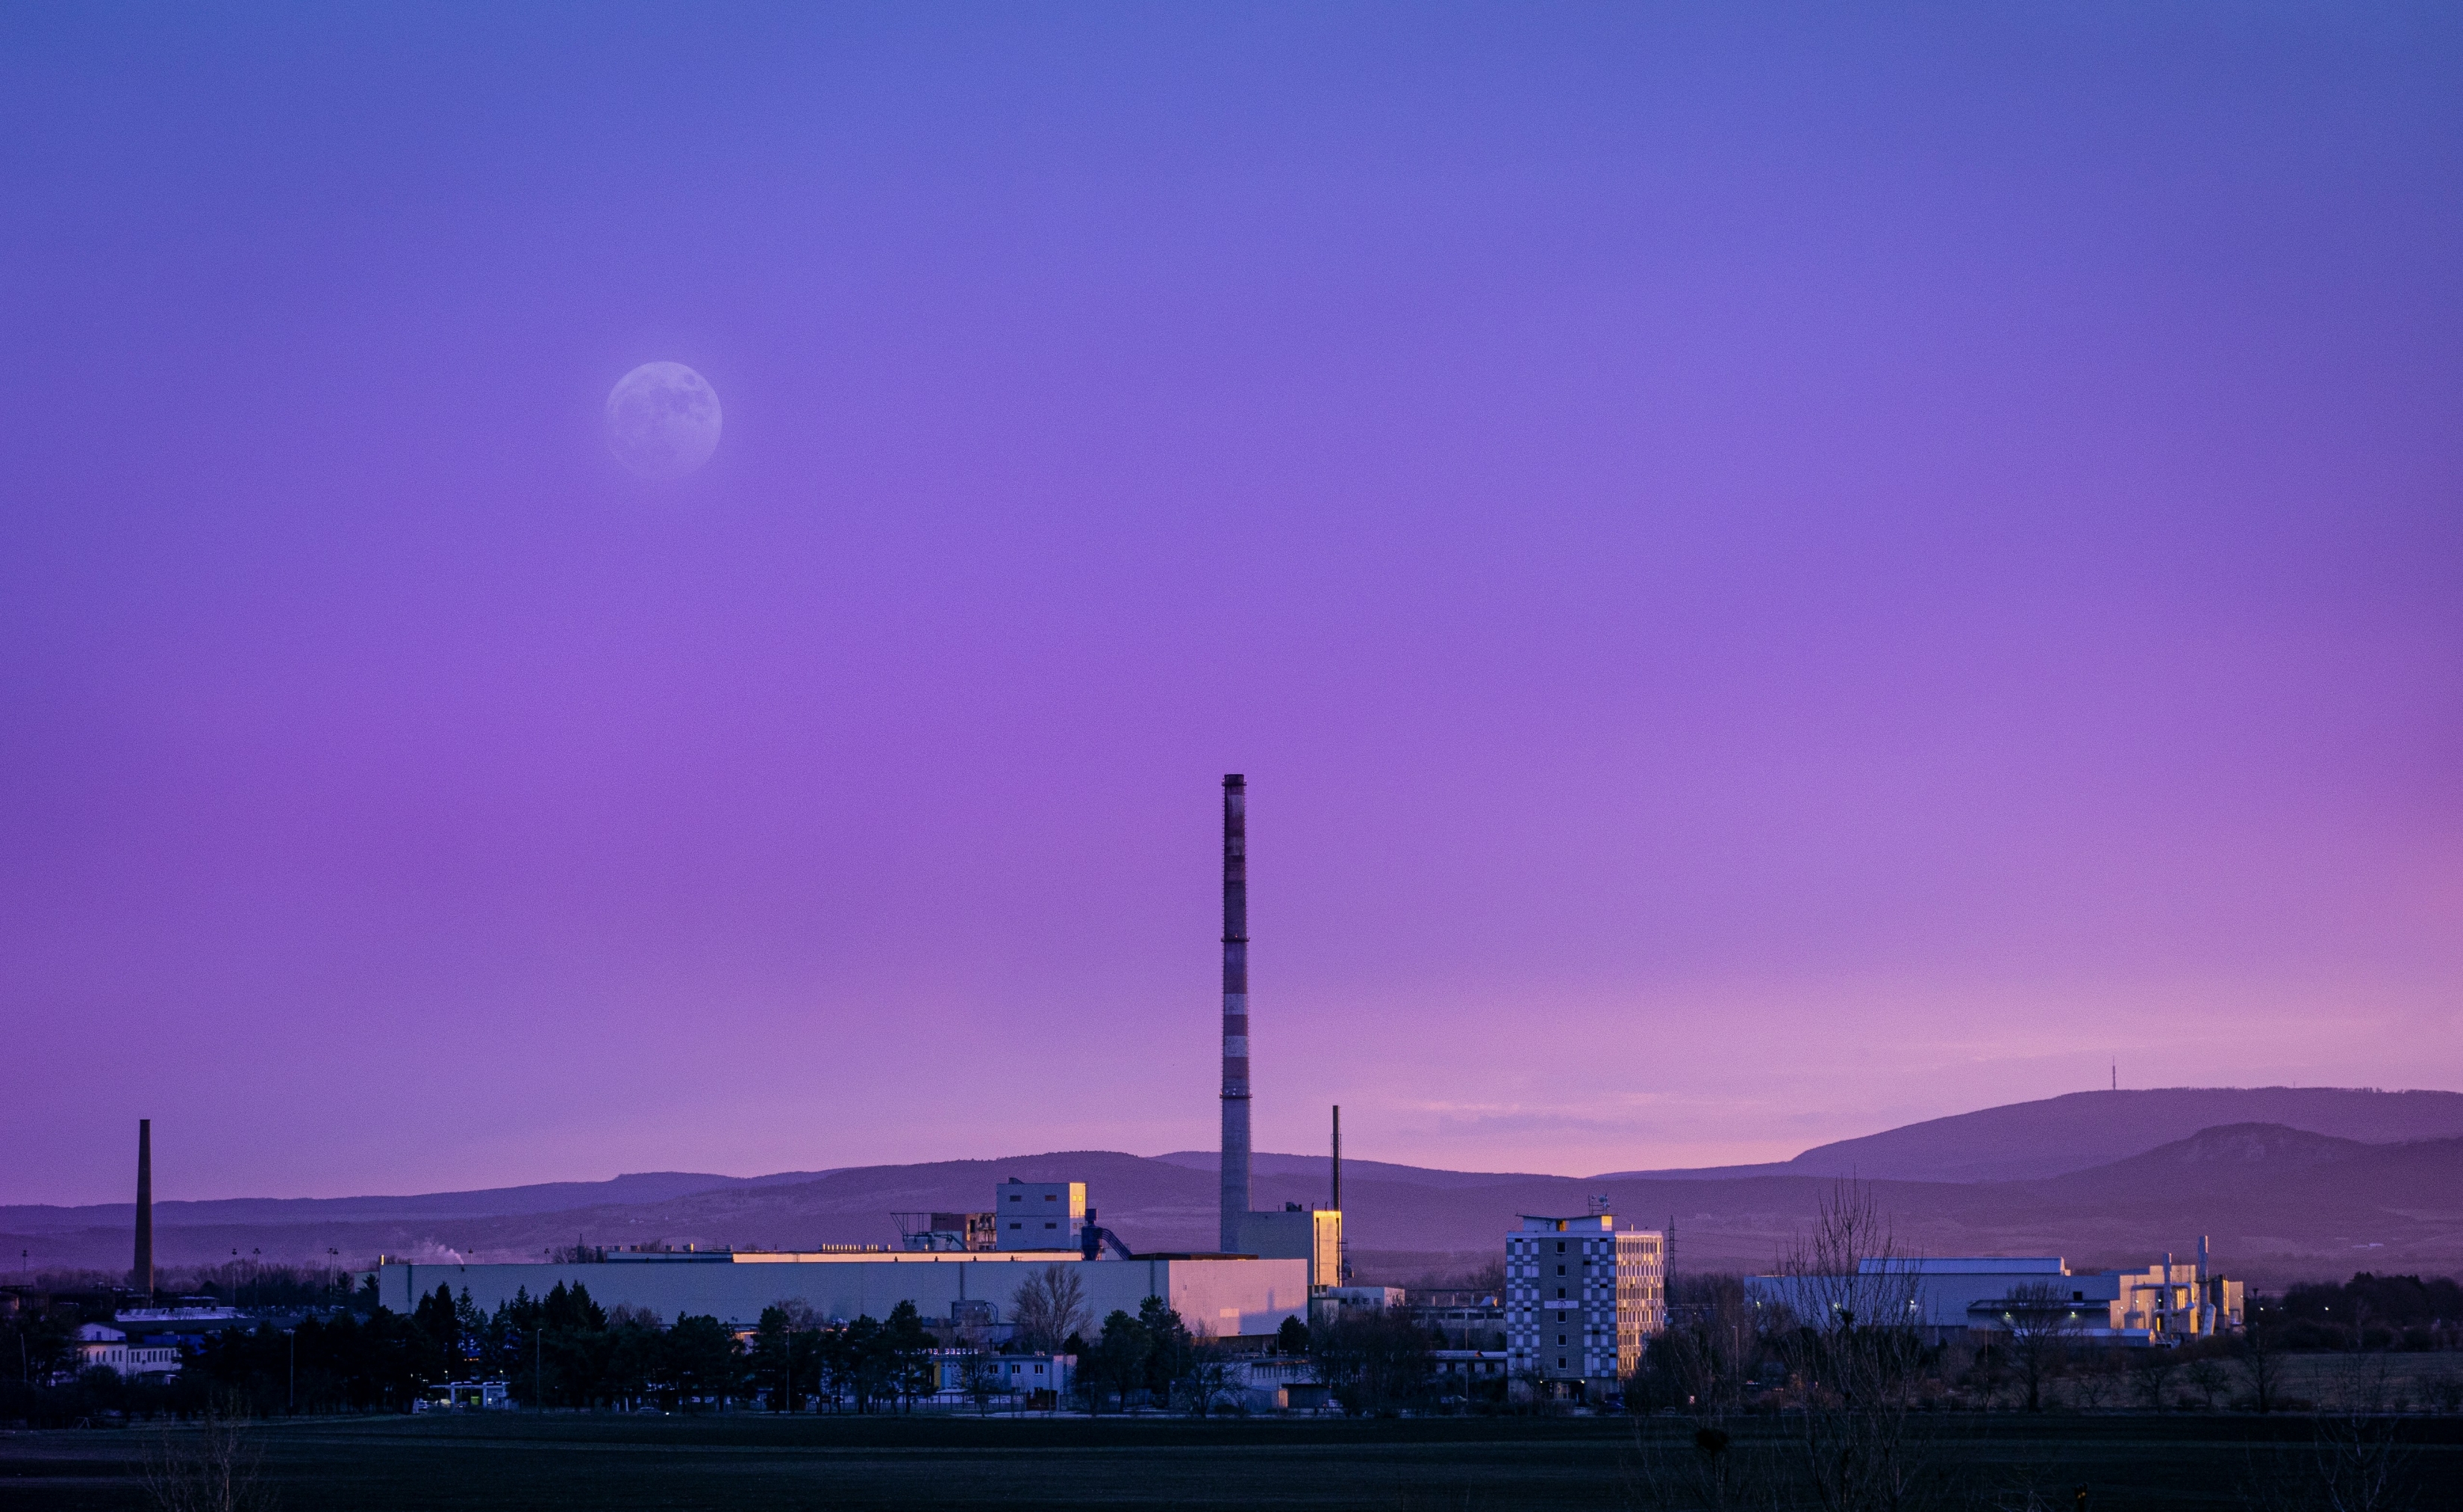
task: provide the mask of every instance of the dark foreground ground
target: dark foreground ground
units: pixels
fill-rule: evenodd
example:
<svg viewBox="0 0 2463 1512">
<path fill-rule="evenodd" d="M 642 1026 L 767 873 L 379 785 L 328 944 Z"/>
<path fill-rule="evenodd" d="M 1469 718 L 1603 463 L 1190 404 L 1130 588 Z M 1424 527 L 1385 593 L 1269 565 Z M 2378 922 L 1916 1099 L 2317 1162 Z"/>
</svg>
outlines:
<svg viewBox="0 0 2463 1512">
<path fill-rule="evenodd" d="M 1693 1506 L 1680 1489 L 1693 1463 L 1689 1427 L 1614 1420 L 1436 1419 L 1373 1421 L 981 1420 L 955 1418 L 635 1417 L 507 1415 L 273 1422 L 249 1431 L 282 1512 L 599 1507 L 793 1511 L 809 1508 L 1002 1507 L 1012 1509 L 1310 1507 L 1501 1512 L 1509 1508 Z M 2161 1418 L 2000 1416 L 1946 1420 L 1932 1460 L 1946 1507 L 2073 1509 L 2080 1485 L 2095 1509 L 2291 1506 L 2309 1498 L 2252 1495 L 2259 1480 L 2291 1493 L 2317 1475 L 2312 1425 L 2307 1419 L 2185 1415 Z M 162 1431 L 139 1428 L 0 1434 L 0 1507 L 11 1512 L 144 1508 L 136 1458 Z M 2463 1506 L 2463 1418 L 2407 1422 L 2407 1504 L 2428 1511 Z M 1741 1429 L 1736 1461 L 1775 1475 L 1790 1462 L 1769 1427 Z"/>
</svg>

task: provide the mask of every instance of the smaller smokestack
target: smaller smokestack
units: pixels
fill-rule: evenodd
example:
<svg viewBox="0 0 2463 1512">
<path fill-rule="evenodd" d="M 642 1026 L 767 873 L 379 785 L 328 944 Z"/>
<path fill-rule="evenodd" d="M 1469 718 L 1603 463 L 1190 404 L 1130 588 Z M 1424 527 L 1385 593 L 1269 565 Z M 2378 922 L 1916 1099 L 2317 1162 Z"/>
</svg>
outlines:
<svg viewBox="0 0 2463 1512">
<path fill-rule="evenodd" d="M 1339 1213 L 1341 1209 L 1341 1159 L 1340 1106 L 1335 1104 L 1332 1109 L 1331 1188 L 1331 1208 Z"/>
<path fill-rule="evenodd" d="M 132 1288 L 150 1297 L 155 1288 L 151 1199 L 150 1119 L 140 1119 L 140 1128 Z"/>
</svg>

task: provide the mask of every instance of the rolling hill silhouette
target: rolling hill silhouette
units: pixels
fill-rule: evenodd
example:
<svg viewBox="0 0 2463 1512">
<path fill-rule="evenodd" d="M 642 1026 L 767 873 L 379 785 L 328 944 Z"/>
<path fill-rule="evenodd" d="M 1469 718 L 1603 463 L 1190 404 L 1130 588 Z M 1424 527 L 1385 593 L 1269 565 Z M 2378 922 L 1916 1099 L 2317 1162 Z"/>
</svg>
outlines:
<svg viewBox="0 0 2463 1512">
<path fill-rule="evenodd" d="M 1910 1253 L 2058 1253 L 2082 1265 L 2141 1264 L 2211 1236 L 2222 1264 L 2260 1283 L 2373 1269 L 2463 1270 L 2463 1094 L 2262 1088 L 2081 1094 L 1935 1120 L 1808 1151 L 1795 1161 L 1715 1171 L 1631 1172 L 1588 1177 L 1439 1171 L 1383 1162 L 1345 1161 L 1346 1228 L 1362 1275 L 1390 1282 L 1478 1265 L 1520 1213 L 1576 1213 L 1604 1196 L 1627 1224 L 1675 1227 L 1680 1268 L 1763 1268 L 1843 1174 L 1864 1181 Z M 996 1159 L 860 1167 L 747 1178 L 675 1173 L 422 1197 L 166 1202 L 156 1206 L 157 1255 L 168 1264 L 208 1264 L 261 1249 L 265 1260 L 361 1263 L 377 1254 L 520 1260 L 578 1240 L 601 1246 L 661 1242 L 786 1249 L 826 1242 L 896 1243 L 895 1212 L 982 1208 L 993 1184 L 1008 1178 L 1085 1180 L 1103 1222 L 1146 1251 L 1210 1248 L 1215 1229 L 1214 1157 L 1200 1151 L 1150 1157 L 1078 1150 Z M 131 1208 L 0 1207 L 0 1244 L 33 1250 L 45 1266 L 125 1264 Z M 1261 1207 L 1326 1200 L 1325 1156 L 1259 1155 L 1254 1199 Z M 2283 1112 L 2300 1120 L 2232 1117 L 2160 1138 L 2198 1112 Z"/>
</svg>

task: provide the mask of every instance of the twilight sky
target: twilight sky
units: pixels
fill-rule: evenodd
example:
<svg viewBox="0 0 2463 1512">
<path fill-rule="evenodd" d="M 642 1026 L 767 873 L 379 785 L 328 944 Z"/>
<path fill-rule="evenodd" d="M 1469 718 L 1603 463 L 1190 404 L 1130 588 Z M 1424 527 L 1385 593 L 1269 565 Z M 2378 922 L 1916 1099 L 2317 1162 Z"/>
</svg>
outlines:
<svg viewBox="0 0 2463 1512">
<path fill-rule="evenodd" d="M 1219 775 L 1250 776 L 1258 1145 L 1315 1151 L 1337 1100 L 1359 1156 L 1561 1173 L 1763 1158 L 1922 1116 L 2123 1082 L 2463 1088 L 2463 27 L 2453 8 L 2130 4 L 2103 7 L 801 7 L 13 8 L 0 25 L 0 1199 L 124 1199 L 137 1116 L 156 1118 L 159 1196 L 345 1195 L 687 1169 L 748 1173 L 1093 1146 L 1151 1153 L 1214 1141 Z M 668 486 L 623 473 L 598 429 L 608 387 L 659 358 L 698 368 L 727 406 L 715 460 Z"/>
</svg>

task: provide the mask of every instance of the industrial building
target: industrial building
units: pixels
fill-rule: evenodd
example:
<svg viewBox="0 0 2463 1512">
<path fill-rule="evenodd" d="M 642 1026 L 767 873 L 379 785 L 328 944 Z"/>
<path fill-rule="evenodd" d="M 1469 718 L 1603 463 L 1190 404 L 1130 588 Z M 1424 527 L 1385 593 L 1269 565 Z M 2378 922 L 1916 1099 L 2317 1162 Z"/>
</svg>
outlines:
<svg viewBox="0 0 2463 1512">
<path fill-rule="evenodd" d="M 1224 777 L 1220 1197 L 1219 1242 L 1223 1252 L 1270 1259 L 1301 1259 L 1308 1263 L 1314 1286 L 1340 1285 L 1342 1238 L 1340 1187 L 1340 1110 L 1335 1112 L 1331 1200 L 1327 1209 L 1304 1209 L 1293 1204 L 1280 1211 L 1253 1212 L 1251 1120 L 1252 1014 L 1248 986 L 1246 792 L 1244 775 L 1232 772 Z"/>
<path fill-rule="evenodd" d="M 123 1330 L 100 1324 L 88 1323 L 77 1328 L 76 1342 L 80 1369 L 108 1368 L 124 1376 L 168 1376 L 182 1371 L 182 1353 L 176 1340 L 147 1337 L 132 1342 Z"/>
<path fill-rule="evenodd" d="M 1091 1242 L 1100 1231 L 1085 1224 L 1084 1185 L 1070 1182 L 1057 1187 L 1079 1208 L 1080 1248 L 868 1249 L 795 1252 L 708 1250 L 608 1251 L 602 1260 L 575 1263 L 461 1264 L 387 1261 L 375 1270 L 380 1303 L 403 1312 L 443 1285 L 489 1312 L 522 1290 L 537 1298 L 558 1284 L 585 1285 L 599 1306 L 648 1308 L 667 1322 L 687 1313 L 749 1326 L 766 1306 L 800 1299 L 826 1318 L 885 1317 L 900 1302 L 911 1302 L 927 1320 L 968 1316 L 1006 1325 L 1018 1287 L 1047 1265 L 1068 1266 L 1080 1280 L 1093 1327 L 1115 1308 L 1134 1313 L 1148 1295 L 1164 1298 L 1194 1331 L 1217 1338 L 1274 1335 L 1287 1317 L 1306 1317 L 1311 1287 L 1307 1260 L 1218 1255 L 1101 1256 Z M 996 1213 L 1018 1196 L 1021 1210 L 1039 1210 L 1047 1186 L 1005 1182 L 994 1188 Z"/>
<path fill-rule="evenodd" d="M 558 1284 L 584 1285 L 599 1306 L 648 1308 L 665 1321 L 689 1313 L 748 1325 L 769 1305 L 799 1299 L 828 1318 L 885 1317 L 900 1302 L 912 1302 L 926 1319 L 1004 1324 L 1022 1282 L 1044 1266 L 1068 1266 L 1081 1282 L 1092 1327 L 1115 1309 L 1135 1313 L 1147 1296 L 1163 1298 L 1195 1333 L 1220 1339 L 1271 1338 L 1287 1319 L 1307 1319 L 1312 1292 L 1341 1283 L 1339 1109 L 1336 1113 L 1331 1206 L 1251 1211 L 1251 1021 L 1247 976 L 1246 792 L 1242 775 L 1224 778 L 1221 1065 L 1221 1249 L 1215 1253 L 1140 1255 L 1098 1222 L 1083 1182 L 1000 1181 L 987 1212 L 897 1214 L 905 1247 L 894 1250 L 844 1246 L 800 1252 L 615 1251 L 579 1263 L 462 1264 L 383 1261 L 374 1272 L 381 1304 L 405 1312 L 442 1285 L 488 1311 L 522 1292 L 538 1298 Z"/>
<path fill-rule="evenodd" d="M 2169 1344 L 2238 1331 L 2243 1322 L 2243 1284 L 2212 1273 L 2204 1238 L 2195 1262 L 2180 1263 L 2172 1256 L 2144 1269 L 2073 1272 L 2061 1257 L 1943 1257 L 1866 1259 L 1859 1263 L 1859 1283 L 1841 1284 L 1845 1278 L 1770 1276 L 1746 1277 L 1747 1297 L 1759 1308 L 1784 1307 L 1801 1321 L 1813 1322 L 1836 1305 L 1842 1293 L 1889 1294 L 1894 1313 L 1903 1306 L 1907 1322 L 1932 1343 L 1973 1334 L 2048 1328 L 2082 1340 L 2123 1345 Z"/>
<path fill-rule="evenodd" d="M 1602 1209 L 1576 1219 L 1524 1215 L 1506 1240 L 1505 1319 L 1509 1373 L 1516 1385 L 1554 1395 L 1596 1399 L 1617 1390 L 1639 1368 L 1645 1338 L 1663 1329 L 1666 1316 L 1666 1238 L 1656 1230 L 1618 1230 L 1613 1214 Z"/>
<path fill-rule="evenodd" d="M 993 1211 L 989 1215 L 995 1232 L 995 1247 L 1001 1250 L 1080 1249 L 1087 1213 L 1085 1185 L 1079 1182 L 1029 1183 L 1014 1177 L 996 1188 Z"/>
</svg>

